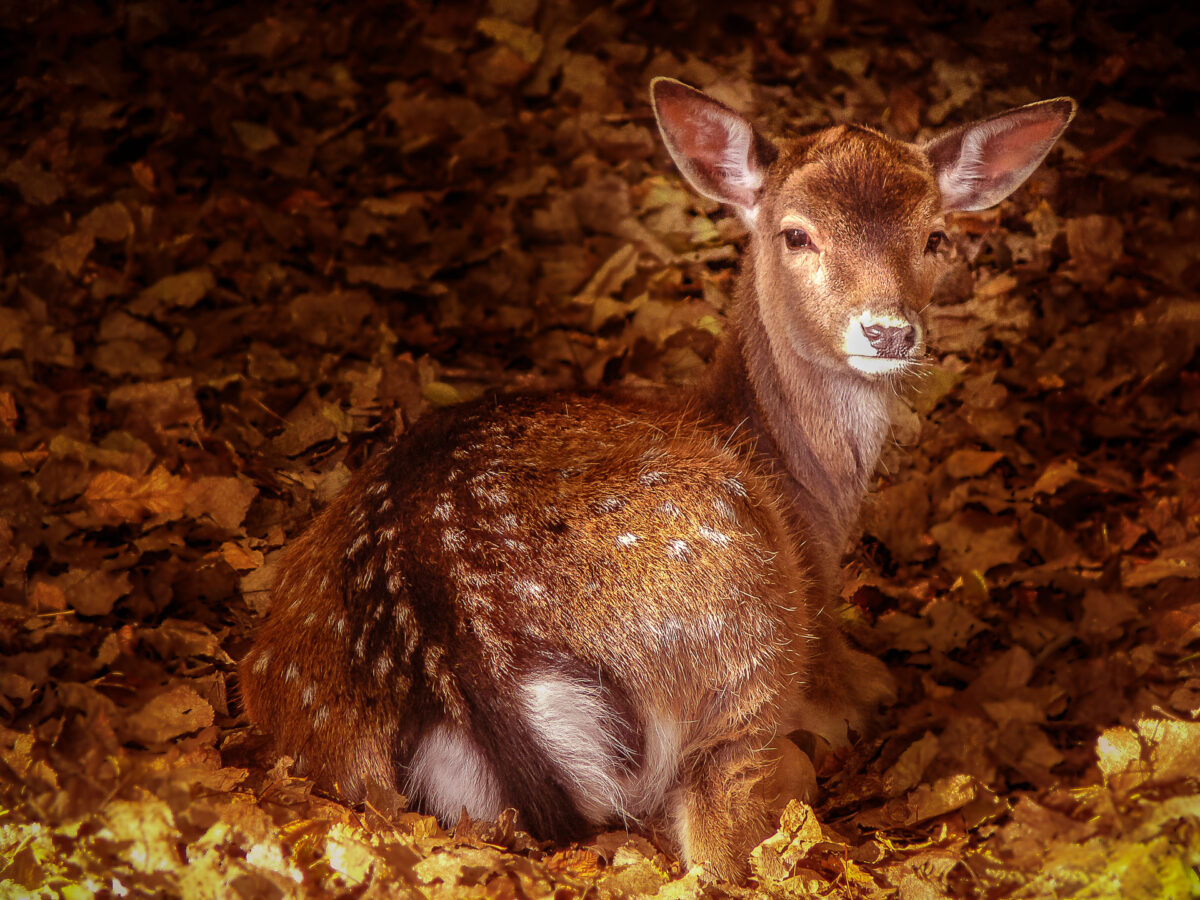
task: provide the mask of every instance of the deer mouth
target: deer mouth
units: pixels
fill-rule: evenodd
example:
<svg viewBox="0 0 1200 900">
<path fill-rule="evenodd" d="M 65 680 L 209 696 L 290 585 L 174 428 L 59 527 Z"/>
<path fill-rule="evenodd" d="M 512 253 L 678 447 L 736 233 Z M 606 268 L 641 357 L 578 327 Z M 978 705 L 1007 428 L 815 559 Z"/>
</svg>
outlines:
<svg viewBox="0 0 1200 900">
<path fill-rule="evenodd" d="M 909 368 L 914 360 L 908 356 L 902 357 L 877 355 L 865 355 L 851 354 L 845 359 L 850 367 L 864 374 L 873 375 L 889 374 L 901 372 Z"/>
</svg>

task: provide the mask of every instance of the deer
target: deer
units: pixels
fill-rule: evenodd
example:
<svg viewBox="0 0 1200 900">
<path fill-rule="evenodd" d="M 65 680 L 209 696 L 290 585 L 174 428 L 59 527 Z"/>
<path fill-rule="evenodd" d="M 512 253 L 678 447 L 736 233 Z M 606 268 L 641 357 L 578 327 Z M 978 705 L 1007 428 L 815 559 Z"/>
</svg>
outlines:
<svg viewBox="0 0 1200 900">
<path fill-rule="evenodd" d="M 685 864 L 717 878 L 744 879 L 750 850 L 772 830 L 760 788 L 771 769 L 772 737 L 804 730 L 843 744 L 896 695 L 887 666 L 849 641 L 837 623 L 842 559 L 889 428 L 889 402 L 898 381 L 923 363 L 928 342 L 923 316 L 949 251 L 946 215 L 995 206 L 1021 185 L 1043 160 L 1074 117 L 1076 104 L 1066 97 L 1031 103 L 909 144 L 866 126 L 840 124 L 797 137 L 771 140 L 731 107 L 674 79 L 656 78 L 650 87 L 653 111 L 669 156 L 697 193 L 731 207 L 748 231 L 726 331 L 705 376 L 687 392 L 575 391 L 492 396 L 427 414 L 380 451 L 283 551 L 268 612 L 238 670 L 245 711 L 301 774 L 353 804 L 379 790 L 399 793 L 450 828 L 464 814 L 487 821 L 515 808 L 518 824 L 539 839 L 567 844 L 612 824 L 654 829 Z"/>
</svg>

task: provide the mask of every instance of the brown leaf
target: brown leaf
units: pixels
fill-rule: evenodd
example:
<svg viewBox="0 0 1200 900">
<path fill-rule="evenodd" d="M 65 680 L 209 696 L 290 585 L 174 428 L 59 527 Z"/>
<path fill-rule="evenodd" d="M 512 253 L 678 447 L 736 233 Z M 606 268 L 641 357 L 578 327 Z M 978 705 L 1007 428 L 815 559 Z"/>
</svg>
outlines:
<svg viewBox="0 0 1200 900">
<path fill-rule="evenodd" d="M 60 238 L 45 254 L 45 260 L 72 277 L 78 276 L 94 246 L 95 240 L 94 235 L 86 229 L 80 229 L 75 232 Z"/>
<path fill-rule="evenodd" d="M 57 202 L 65 193 L 65 188 L 55 174 L 23 160 L 15 160 L 0 174 L 0 178 L 15 185 L 26 203 L 43 206 Z"/>
<path fill-rule="evenodd" d="M 113 202 L 95 208 L 80 220 L 80 230 L 90 232 L 96 239 L 110 242 L 123 241 L 132 235 L 134 230 L 133 220 L 123 203 Z"/>
<path fill-rule="evenodd" d="M 1004 453 L 996 451 L 984 451 L 972 449 L 963 449 L 954 452 L 945 460 L 944 467 L 948 475 L 957 480 L 979 477 L 987 472 L 998 462 L 1004 458 Z"/>
<path fill-rule="evenodd" d="M 63 592 L 69 605 L 82 615 L 94 616 L 107 614 L 112 610 L 117 600 L 129 593 L 132 587 L 128 571 L 108 572 L 97 570 L 74 569 L 54 580 Z"/>
<path fill-rule="evenodd" d="M 140 382 L 121 386 L 113 390 L 108 399 L 108 406 L 111 410 L 124 413 L 127 421 L 149 426 L 155 430 L 163 430 L 176 426 L 192 428 L 200 423 L 202 415 L 195 397 L 195 389 L 191 377 L 185 377 L 158 382 Z"/>
<path fill-rule="evenodd" d="M 967 575 L 973 572 L 985 573 L 995 567 L 1017 562 L 1024 545 L 1019 536 L 1017 525 L 1009 520 L 973 510 L 959 511 L 950 521 L 931 526 L 930 532 L 941 548 L 940 559 L 947 569 L 959 575 Z"/>
<path fill-rule="evenodd" d="M 83 502 L 100 522 L 108 524 L 138 523 L 150 516 L 165 520 L 183 516 L 188 498 L 186 481 L 169 473 L 165 467 L 160 466 L 144 477 L 135 478 L 113 471 L 104 471 L 93 476 L 83 495 Z"/>
<path fill-rule="evenodd" d="M 227 532 L 237 532 L 259 490 L 244 477 L 223 477 L 209 476 L 200 478 L 188 486 L 185 514 L 194 518 L 208 518 Z"/>
<path fill-rule="evenodd" d="M 1168 578 L 1200 579 L 1200 539 L 1196 539 L 1165 550 L 1154 559 L 1148 561 L 1126 558 L 1122 565 L 1122 584 L 1127 588 L 1137 588 L 1155 584 Z"/>
<path fill-rule="evenodd" d="M 1100 215 L 1092 215 L 1081 218 L 1067 220 L 1066 228 L 1068 245 L 1076 274 L 1085 285 L 1098 288 L 1106 281 L 1123 253 L 1123 230 L 1118 218 Z"/>
<path fill-rule="evenodd" d="M 164 277 L 149 287 L 143 290 L 137 298 L 129 304 L 128 309 L 133 314 L 157 317 L 168 308 L 175 307 L 189 308 L 194 306 L 215 287 L 215 279 L 212 272 L 205 268 L 195 269 Z"/>
<path fill-rule="evenodd" d="M 959 809 L 974 800 L 978 792 L 978 785 L 972 776 L 965 774 L 958 774 L 938 779 L 933 783 L 920 786 L 909 795 L 910 811 L 909 823 L 912 824 Z"/>
<path fill-rule="evenodd" d="M 926 732 L 921 739 L 909 745 L 883 777 L 885 795 L 889 797 L 898 797 L 916 786 L 920 781 L 926 769 L 938 755 L 939 743 L 937 736 L 930 732 Z"/>
<path fill-rule="evenodd" d="M 930 509 L 930 495 L 927 478 L 915 473 L 913 476 L 883 490 L 871 497 L 866 512 L 866 530 L 881 540 L 897 560 L 911 561 L 929 553 L 927 526 Z"/>
<path fill-rule="evenodd" d="M 180 684 L 150 699 L 142 708 L 126 717 L 120 725 L 120 729 L 126 738 L 144 744 L 152 744 L 166 741 L 211 725 L 214 720 L 214 712 L 210 704 L 188 686 Z"/>
</svg>

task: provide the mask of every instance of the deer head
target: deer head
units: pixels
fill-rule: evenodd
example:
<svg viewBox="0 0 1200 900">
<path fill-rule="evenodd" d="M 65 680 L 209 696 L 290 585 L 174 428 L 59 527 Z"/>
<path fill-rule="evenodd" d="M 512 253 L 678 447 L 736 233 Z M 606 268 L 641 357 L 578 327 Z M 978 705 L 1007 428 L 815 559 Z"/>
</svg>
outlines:
<svg viewBox="0 0 1200 900">
<path fill-rule="evenodd" d="M 921 145 L 894 140 L 868 127 L 842 125 L 776 145 L 762 136 L 747 120 L 723 104 L 679 82 L 660 77 L 651 84 L 654 109 L 667 148 L 682 173 L 698 192 L 732 206 L 751 231 L 743 281 L 749 281 L 776 360 L 785 367 L 793 355 L 822 370 L 872 379 L 904 371 L 923 356 L 926 338 L 920 314 L 930 298 L 946 252 L 945 213 L 994 206 L 1019 186 L 1040 163 L 1074 116 L 1075 102 L 1064 97 L 1025 106 L 955 129 Z"/>
</svg>

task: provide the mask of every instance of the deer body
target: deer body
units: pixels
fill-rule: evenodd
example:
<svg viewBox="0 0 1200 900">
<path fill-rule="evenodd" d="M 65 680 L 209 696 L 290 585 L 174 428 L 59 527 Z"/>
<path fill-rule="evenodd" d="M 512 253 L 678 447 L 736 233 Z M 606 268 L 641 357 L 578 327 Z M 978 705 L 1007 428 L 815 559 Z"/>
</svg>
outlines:
<svg viewBox="0 0 1200 900">
<path fill-rule="evenodd" d="M 838 564 L 888 427 L 889 379 L 919 359 L 925 347 L 920 313 L 934 288 L 943 211 L 992 205 L 1021 183 L 1065 128 L 1074 108 L 1069 100 L 1036 103 L 916 148 L 864 129 L 840 126 L 776 148 L 729 108 L 676 82 L 659 79 L 653 93 L 659 124 L 674 160 L 697 189 L 732 205 L 752 229 L 729 336 L 705 382 L 686 397 L 562 394 L 491 399 L 430 415 L 367 466 L 285 554 L 270 613 L 240 670 L 247 711 L 313 777 L 355 801 L 377 786 L 401 791 L 448 824 L 462 811 L 487 819 L 512 806 L 535 835 L 569 840 L 605 823 L 647 820 L 666 828 L 686 861 L 735 876 L 767 824 L 752 790 L 769 763 L 762 751 L 773 735 L 803 728 L 842 739 L 893 693 L 885 666 L 847 645 L 829 616 L 838 594 Z"/>
</svg>

